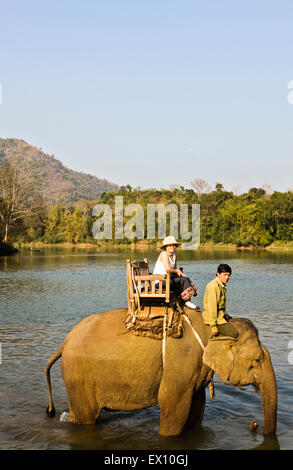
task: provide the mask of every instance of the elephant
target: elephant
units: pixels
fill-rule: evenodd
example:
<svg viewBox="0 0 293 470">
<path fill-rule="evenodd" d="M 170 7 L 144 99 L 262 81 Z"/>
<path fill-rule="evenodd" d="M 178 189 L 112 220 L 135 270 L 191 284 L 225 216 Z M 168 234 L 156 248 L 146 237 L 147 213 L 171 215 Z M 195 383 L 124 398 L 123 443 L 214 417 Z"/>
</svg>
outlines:
<svg viewBox="0 0 293 470">
<path fill-rule="evenodd" d="M 205 389 L 211 381 L 215 372 L 225 384 L 226 381 L 235 386 L 243 386 L 252 384 L 261 395 L 264 422 L 263 435 L 272 435 L 276 433 L 277 417 L 277 388 L 275 375 L 269 353 L 264 345 L 260 342 L 257 329 L 250 320 L 242 318 L 233 318 L 229 320 L 239 333 L 238 338 L 218 337 L 211 339 L 209 327 L 204 324 L 201 312 L 186 307 L 183 322 L 184 334 L 179 338 L 168 336 L 162 340 L 136 335 L 126 329 L 124 321 L 128 310 L 123 308 L 88 316 L 78 323 L 67 336 L 63 344 L 48 361 L 45 369 L 49 393 L 48 416 L 55 416 L 55 409 L 52 397 L 50 370 L 55 361 L 62 357 L 62 374 L 69 400 L 69 412 L 67 421 L 71 423 L 88 424 L 95 423 L 102 409 L 131 411 L 159 405 L 160 409 L 159 435 L 167 437 L 180 435 L 185 428 L 201 424 L 205 407 Z"/>
</svg>

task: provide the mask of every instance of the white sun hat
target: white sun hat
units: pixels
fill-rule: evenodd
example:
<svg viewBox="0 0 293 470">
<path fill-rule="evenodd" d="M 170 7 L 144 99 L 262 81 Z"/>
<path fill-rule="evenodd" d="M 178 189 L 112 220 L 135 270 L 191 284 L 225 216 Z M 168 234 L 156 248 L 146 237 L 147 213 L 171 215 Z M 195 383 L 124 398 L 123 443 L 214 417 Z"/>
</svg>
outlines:
<svg viewBox="0 0 293 470">
<path fill-rule="evenodd" d="M 178 246 L 181 244 L 177 242 L 174 236 L 168 236 L 166 237 L 165 237 L 162 244 L 160 248 L 162 249 L 166 246 L 168 245 L 172 245 L 174 244 Z"/>
</svg>

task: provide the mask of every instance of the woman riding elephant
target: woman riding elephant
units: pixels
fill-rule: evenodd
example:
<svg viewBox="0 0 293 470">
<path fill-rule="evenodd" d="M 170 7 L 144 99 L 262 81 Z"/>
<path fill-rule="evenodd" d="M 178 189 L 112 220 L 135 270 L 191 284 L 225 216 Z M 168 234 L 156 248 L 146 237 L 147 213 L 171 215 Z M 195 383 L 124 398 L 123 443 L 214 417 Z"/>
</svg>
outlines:
<svg viewBox="0 0 293 470">
<path fill-rule="evenodd" d="M 193 297 L 197 295 L 196 288 L 192 282 L 181 270 L 177 268 L 177 264 L 176 247 L 180 245 L 173 236 L 167 236 L 164 240 L 161 246 L 162 251 L 159 256 L 155 265 L 154 269 L 153 274 L 165 274 L 169 271 L 171 275 L 170 282 L 170 289 L 179 297 L 184 300 L 187 307 L 194 309 L 196 308 L 196 305 L 189 300 Z"/>
</svg>

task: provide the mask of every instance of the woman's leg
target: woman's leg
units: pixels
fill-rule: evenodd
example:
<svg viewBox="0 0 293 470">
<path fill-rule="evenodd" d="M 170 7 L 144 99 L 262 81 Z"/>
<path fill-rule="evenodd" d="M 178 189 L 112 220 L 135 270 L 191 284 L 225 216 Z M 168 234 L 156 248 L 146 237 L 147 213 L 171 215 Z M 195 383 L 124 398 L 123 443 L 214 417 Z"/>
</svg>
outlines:
<svg viewBox="0 0 293 470">
<path fill-rule="evenodd" d="M 179 296 L 182 294 L 181 293 L 194 286 L 194 285 L 191 280 L 187 277 L 177 276 L 172 276 L 171 278 L 170 287 L 172 291 L 174 291 L 177 296 Z"/>
</svg>

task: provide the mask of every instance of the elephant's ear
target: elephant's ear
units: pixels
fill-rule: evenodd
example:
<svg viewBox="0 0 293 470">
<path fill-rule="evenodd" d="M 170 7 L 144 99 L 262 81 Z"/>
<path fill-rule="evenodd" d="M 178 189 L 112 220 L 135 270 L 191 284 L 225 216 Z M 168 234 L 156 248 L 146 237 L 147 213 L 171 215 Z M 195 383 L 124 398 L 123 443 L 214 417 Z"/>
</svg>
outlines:
<svg viewBox="0 0 293 470">
<path fill-rule="evenodd" d="M 229 377 L 232 370 L 234 357 L 231 349 L 231 345 L 229 341 L 217 340 L 210 340 L 207 345 L 204 351 L 203 358 L 203 363 L 213 370 L 221 379 L 225 383 Z"/>
</svg>

